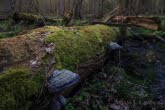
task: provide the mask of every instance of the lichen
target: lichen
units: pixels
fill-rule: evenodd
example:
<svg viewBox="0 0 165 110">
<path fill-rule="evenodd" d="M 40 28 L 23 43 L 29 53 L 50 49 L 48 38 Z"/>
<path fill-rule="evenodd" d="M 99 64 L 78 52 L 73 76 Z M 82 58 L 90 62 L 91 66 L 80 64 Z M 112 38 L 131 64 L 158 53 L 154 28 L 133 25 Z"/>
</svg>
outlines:
<svg viewBox="0 0 165 110">
<path fill-rule="evenodd" d="M 95 25 L 91 26 L 81 26 L 69 28 L 62 28 L 56 29 L 56 28 L 53 30 L 53 27 L 50 27 L 53 31 L 53 33 L 46 38 L 46 42 L 49 43 L 55 43 L 56 46 L 55 53 L 57 64 L 56 62 L 56 67 L 59 69 L 65 68 L 70 70 L 75 71 L 79 64 L 83 63 L 96 55 L 104 52 L 105 46 L 105 44 L 109 42 L 117 39 L 117 30 L 113 28 L 107 26 L 101 25 Z"/>
<path fill-rule="evenodd" d="M 33 96 L 40 90 L 41 84 L 39 84 L 39 79 L 37 77 L 39 76 L 32 78 L 31 72 L 25 69 L 11 69 L 1 74 L 0 75 L 0 110 L 18 110 L 28 110 L 32 103 L 31 96 Z"/>
</svg>

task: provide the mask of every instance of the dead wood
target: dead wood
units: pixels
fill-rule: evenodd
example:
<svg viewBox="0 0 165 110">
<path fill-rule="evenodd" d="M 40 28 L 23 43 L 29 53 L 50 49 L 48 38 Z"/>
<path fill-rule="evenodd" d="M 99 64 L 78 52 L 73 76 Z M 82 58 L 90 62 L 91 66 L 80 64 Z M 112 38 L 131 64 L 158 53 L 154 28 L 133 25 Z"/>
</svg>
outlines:
<svg viewBox="0 0 165 110">
<path fill-rule="evenodd" d="M 104 22 L 100 21 L 102 22 L 98 21 L 93 21 L 92 24 L 102 24 L 112 26 L 124 26 L 128 27 L 133 26 L 141 27 L 153 30 L 159 30 L 160 28 L 161 21 L 160 21 L 158 17 L 144 17 L 128 16 L 116 16 L 112 18 L 108 21 L 110 22 Z"/>
<path fill-rule="evenodd" d="M 115 16 L 116 16 L 117 12 L 118 14 L 119 6 L 116 7 L 116 8 L 103 18 L 102 22 L 106 23 L 107 22 Z"/>
<path fill-rule="evenodd" d="M 57 23 L 62 20 L 58 19 L 56 19 L 48 17 L 44 17 L 40 15 L 38 15 L 27 13 L 14 13 L 12 17 L 14 20 L 15 21 L 17 22 L 22 20 L 27 21 L 43 22 L 45 25 L 45 22 L 50 22 Z"/>
</svg>

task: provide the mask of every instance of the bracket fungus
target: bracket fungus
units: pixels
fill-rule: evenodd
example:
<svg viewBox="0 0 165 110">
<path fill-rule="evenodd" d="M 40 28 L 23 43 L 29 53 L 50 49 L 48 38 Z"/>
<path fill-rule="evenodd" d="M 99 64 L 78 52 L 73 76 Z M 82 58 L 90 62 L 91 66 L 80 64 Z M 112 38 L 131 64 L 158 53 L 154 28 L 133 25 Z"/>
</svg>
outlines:
<svg viewBox="0 0 165 110">
<path fill-rule="evenodd" d="M 68 70 L 64 70 L 66 69 L 59 71 L 60 70 L 55 70 L 48 81 L 48 88 L 50 91 L 50 93 L 56 94 L 54 95 L 60 94 L 66 89 L 75 85 L 80 81 L 80 77 L 79 75 Z M 52 103 L 50 105 L 50 110 L 61 110 L 62 106 L 63 108 L 66 103 L 66 99 L 61 95 L 60 95 L 58 96 L 57 96 L 52 99 Z"/>
<path fill-rule="evenodd" d="M 58 71 L 60 70 L 55 70 L 48 81 L 48 87 L 50 91 L 50 92 L 55 93 L 61 92 L 65 90 L 65 89 L 74 85 L 80 81 L 80 77 L 79 75 L 68 70 L 62 69 L 64 70 Z"/>
</svg>

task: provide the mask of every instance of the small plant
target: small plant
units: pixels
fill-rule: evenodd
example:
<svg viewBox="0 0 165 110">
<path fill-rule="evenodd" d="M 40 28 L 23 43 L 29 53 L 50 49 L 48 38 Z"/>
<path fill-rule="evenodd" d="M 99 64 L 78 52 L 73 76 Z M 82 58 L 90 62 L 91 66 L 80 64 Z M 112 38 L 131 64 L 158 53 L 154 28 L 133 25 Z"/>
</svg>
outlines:
<svg viewBox="0 0 165 110">
<path fill-rule="evenodd" d="M 74 108 L 71 103 L 69 103 L 65 106 L 65 110 L 74 110 Z"/>
</svg>

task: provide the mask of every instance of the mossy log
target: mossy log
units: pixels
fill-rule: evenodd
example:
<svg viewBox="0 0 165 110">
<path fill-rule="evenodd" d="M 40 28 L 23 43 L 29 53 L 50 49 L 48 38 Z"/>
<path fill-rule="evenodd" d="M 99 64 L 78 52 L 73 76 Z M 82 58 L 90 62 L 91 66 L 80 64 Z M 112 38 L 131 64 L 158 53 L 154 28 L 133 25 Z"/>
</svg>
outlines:
<svg viewBox="0 0 165 110">
<path fill-rule="evenodd" d="M 15 21 L 17 22 L 21 20 L 28 21 L 33 21 L 38 22 L 39 21 L 45 23 L 46 22 L 50 22 L 57 23 L 63 21 L 59 19 L 56 19 L 48 17 L 44 17 L 40 15 L 38 15 L 27 13 L 14 13 L 12 17 L 14 20 Z"/>
<path fill-rule="evenodd" d="M 1 71 L 0 78 L 0 110 L 28 110 L 31 105 L 33 101 L 38 99 L 37 97 L 41 91 L 41 89 L 44 80 L 50 68 L 50 65 L 57 69 L 66 69 L 79 73 L 82 79 L 87 77 L 90 73 L 95 71 L 103 65 L 105 56 L 104 56 L 106 44 L 111 41 L 115 41 L 118 39 L 119 33 L 118 29 L 110 27 L 103 25 L 92 25 L 94 26 L 89 26 L 67 27 L 69 28 L 64 27 L 60 27 L 46 26 L 42 28 L 35 29 L 23 34 L 13 38 L 0 39 L 0 67 Z M 55 48 L 52 48 L 54 51 L 49 54 L 46 51 L 47 46 L 51 43 L 55 44 Z M 54 57 L 56 64 L 52 65 L 50 64 Z"/>
</svg>

